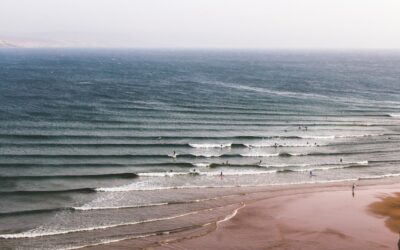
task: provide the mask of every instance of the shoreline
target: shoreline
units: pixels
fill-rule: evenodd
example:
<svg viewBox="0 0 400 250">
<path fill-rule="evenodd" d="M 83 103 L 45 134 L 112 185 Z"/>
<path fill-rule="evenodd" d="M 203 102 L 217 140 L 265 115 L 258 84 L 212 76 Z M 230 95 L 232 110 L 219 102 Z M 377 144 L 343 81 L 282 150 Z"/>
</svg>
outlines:
<svg viewBox="0 0 400 250">
<path fill-rule="evenodd" d="M 180 231 L 162 232 L 143 238 L 138 237 L 116 240 L 82 248 L 80 249 L 142 249 L 146 248 L 157 249 L 333 249 L 397 249 L 398 234 L 392 232 L 385 225 L 385 218 L 369 211 L 368 207 L 372 202 L 377 202 L 382 195 L 390 195 L 400 189 L 399 177 L 385 179 L 363 180 L 356 181 L 357 186 L 353 197 L 351 187 L 354 181 L 346 181 L 317 184 L 304 184 L 285 186 L 267 186 L 262 190 L 256 190 L 247 194 L 254 196 L 251 200 L 244 201 L 239 200 L 235 209 L 219 220 L 202 226 Z M 362 239 L 368 239 L 365 243 Z"/>
</svg>

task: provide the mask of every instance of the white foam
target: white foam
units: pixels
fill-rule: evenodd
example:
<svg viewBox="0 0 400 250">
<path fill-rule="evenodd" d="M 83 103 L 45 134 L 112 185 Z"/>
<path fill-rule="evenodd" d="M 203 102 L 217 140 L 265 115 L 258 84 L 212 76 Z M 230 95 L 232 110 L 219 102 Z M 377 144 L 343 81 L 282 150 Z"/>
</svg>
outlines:
<svg viewBox="0 0 400 250">
<path fill-rule="evenodd" d="M 244 146 L 249 148 L 256 147 L 272 147 L 273 145 L 274 144 L 259 143 L 257 144 L 243 144 Z"/>
<path fill-rule="evenodd" d="M 241 156 L 246 157 L 274 157 L 279 156 L 279 153 L 275 153 L 271 154 L 265 153 L 259 152 L 261 153 L 254 152 L 250 152 L 252 153 L 241 154 Z"/>
<path fill-rule="evenodd" d="M 268 174 L 277 172 L 274 170 L 269 170 L 271 171 L 235 171 L 223 172 L 223 175 L 230 176 L 253 175 L 262 174 Z M 139 176 L 150 177 L 163 177 L 167 176 L 184 175 L 190 175 L 195 174 L 192 172 L 177 172 L 173 173 L 167 173 L 171 175 L 168 175 L 164 173 L 138 173 Z M 194 173 L 197 175 L 206 176 L 220 176 L 220 172 L 200 172 L 198 171 Z"/>
<path fill-rule="evenodd" d="M 142 187 L 135 185 L 130 184 L 122 186 L 114 187 L 100 188 L 96 188 L 96 191 L 103 192 L 118 192 L 139 191 L 154 191 L 161 190 L 182 189 L 192 189 L 213 188 L 224 188 L 239 187 L 236 185 L 237 186 L 232 185 L 222 186 L 224 185 L 218 186 L 192 186 L 188 185 L 184 186 L 162 186 L 156 187 L 152 186 L 146 187 Z"/>
<path fill-rule="evenodd" d="M 346 135 L 306 135 L 300 136 L 301 138 L 306 139 L 327 139 L 344 138 L 350 138 L 365 137 L 382 136 L 386 134 L 380 133 L 377 134 L 356 134 L 350 135 L 352 134 Z"/>
<path fill-rule="evenodd" d="M 364 180 L 375 179 L 379 179 L 391 177 L 399 177 L 400 175 L 400 173 L 396 174 L 387 174 L 383 175 L 373 176 L 360 177 L 359 180 Z"/>
<path fill-rule="evenodd" d="M 306 156 L 309 154 L 305 153 L 287 153 L 288 155 L 293 156 Z"/>
<path fill-rule="evenodd" d="M 233 213 L 227 216 L 223 219 L 219 221 L 217 221 L 216 225 L 217 223 L 217 225 L 224 222 L 229 220 L 235 217 L 239 210 L 245 207 L 245 205 L 243 202 L 242 206 L 234 210 Z"/>
<path fill-rule="evenodd" d="M 387 115 L 390 115 L 388 116 L 395 118 L 399 118 L 400 117 L 400 113 L 392 113 Z"/>
<path fill-rule="evenodd" d="M 300 136 L 301 138 L 306 139 L 333 139 L 336 137 L 333 135 L 326 135 L 314 136 L 310 135 L 308 136 Z"/>
<path fill-rule="evenodd" d="M 279 164 L 271 165 L 263 164 L 259 165 L 260 167 L 269 168 L 288 168 L 293 167 L 291 168 L 298 167 L 309 167 L 316 166 L 316 167 L 320 166 L 329 165 L 338 165 L 338 163 L 336 162 L 325 162 L 327 163 L 323 163 L 307 164 L 308 163 L 300 164 Z M 346 167 L 348 165 L 354 164 L 359 165 L 367 165 L 370 163 L 367 161 L 360 161 L 356 162 L 343 162 L 341 163 L 345 166 L 342 167 Z"/>
<path fill-rule="evenodd" d="M 219 157 L 222 155 L 220 154 L 192 154 L 193 156 L 198 157 L 203 157 L 208 158 Z"/>
<path fill-rule="evenodd" d="M 190 144 L 188 145 L 194 148 L 220 148 L 231 147 L 232 143 L 228 143 L 224 144 Z"/>
<path fill-rule="evenodd" d="M 148 173 L 137 173 L 138 176 L 145 177 L 168 177 L 180 175 L 186 175 L 189 173 L 187 172 L 150 172 Z"/>
<path fill-rule="evenodd" d="M 210 163 L 194 163 L 192 164 L 196 167 L 201 167 L 199 168 L 204 167 L 209 167 L 210 165 Z"/>
<path fill-rule="evenodd" d="M 147 207 L 158 206 L 168 205 L 168 203 L 153 203 L 149 204 L 136 205 L 126 206 L 118 206 L 110 207 L 112 206 L 105 207 L 107 206 L 102 207 L 86 206 L 77 207 L 73 207 L 74 210 L 82 211 L 99 210 L 105 210 L 118 209 L 137 208 Z"/>
<path fill-rule="evenodd" d="M 120 242 L 120 241 L 136 239 L 149 237 L 158 235 L 155 233 L 151 233 L 153 234 L 140 235 L 136 236 L 132 236 L 115 239 L 111 239 L 101 240 L 100 242 L 91 244 L 76 246 L 68 247 L 60 249 L 58 250 L 72 250 L 84 248 L 91 247 L 113 243 Z"/>
<path fill-rule="evenodd" d="M 336 138 L 349 138 L 364 137 L 382 136 L 385 134 L 380 133 L 382 134 L 368 134 L 352 135 L 340 135 L 334 137 Z"/>
<path fill-rule="evenodd" d="M 12 234 L 4 234 L 0 235 L 0 238 L 6 239 L 27 238 L 32 238 L 57 235 L 73 233 L 90 231 L 113 228 L 122 226 L 126 226 L 139 224 L 174 219 L 182 217 L 199 213 L 199 211 L 193 211 L 195 212 L 190 212 L 178 215 L 159 218 L 154 219 L 150 219 L 141 221 L 124 223 L 106 225 L 93 227 L 81 228 L 73 229 L 58 231 L 43 231 L 36 229 L 25 232 Z"/>
<path fill-rule="evenodd" d="M 272 168 L 277 168 L 294 167 L 305 167 L 314 165 L 316 164 L 284 164 L 268 165 L 262 164 L 258 166 L 261 166 L 259 167 Z"/>
<path fill-rule="evenodd" d="M 312 143 L 306 144 L 307 143 L 299 144 L 289 144 L 286 143 L 282 144 L 277 144 L 276 147 L 311 147 L 326 146 L 326 144 L 316 144 Z M 275 144 L 257 143 L 259 144 L 243 144 L 247 147 L 250 148 L 254 148 L 271 147 L 275 147 Z"/>
<path fill-rule="evenodd" d="M 244 90 L 248 91 L 265 93 L 275 95 L 283 96 L 293 98 L 308 98 L 306 99 L 313 98 L 317 98 L 328 99 L 326 98 L 332 99 L 330 97 L 318 94 L 305 93 L 301 92 L 280 91 L 271 89 L 250 86 L 233 83 L 221 82 L 217 81 L 215 82 L 211 82 L 211 83 L 226 87 L 240 90 Z"/>
<path fill-rule="evenodd" d="M 269 170 L 271 171 L 235 171 L 223 172 L 223 175 L 226 176 L 236 176 L 251 175 L 268 174 L 275 173 L 278 171 L 274 170 Z M 205 175 L 212 176 L 219 176 L 220 174 L 220 172 L 209 172 Z"/>
<path fill-rule="evenodd" d="M 316 171 L 320 170 L 320 171 L 336 169 L 341 169 L 349 167 L 346 165 L 336 165 L 338 166 L 322 167 L 307 168 L 297 169 L 290 169 L 291 171 L 296 172 L 301 172 Z"/>
<path fill-rule="evenodd" d="M 78 246 L 73 246 L 60 249 L 58 250 L 72 250 L 84 248 L 97 246 L 102 245 L 119 242 L 121 241 L 128 240 L 143 238 L 159 235 L 159 231 L 158 233 L 153 233 L 142 235 L 125 237 L 116 239 L 111 239 L 101 240 L 100 242 L 96 243 Z M 243 202 L 242 206 L 234 210 L 232 214 L 230 214 L 223 219 L 219 221 L 216 222 L 217 225 L 224 222 L 229 220 L 236 216 L 239 210 L 245 207 L 245 205 Z M 165 231 L 161 233 L 163 234 L 168 234 L 171 232 Z M 207 223 L 202 226 L 207 226 L 213 223 Z M 205 200 L 209 200 L 214 199 L 216 198 L 212 198 L 208 199 L 203 199 Z M 196 201 L 200 201 L 202 200 L 198 200 Z"/>
</svg>

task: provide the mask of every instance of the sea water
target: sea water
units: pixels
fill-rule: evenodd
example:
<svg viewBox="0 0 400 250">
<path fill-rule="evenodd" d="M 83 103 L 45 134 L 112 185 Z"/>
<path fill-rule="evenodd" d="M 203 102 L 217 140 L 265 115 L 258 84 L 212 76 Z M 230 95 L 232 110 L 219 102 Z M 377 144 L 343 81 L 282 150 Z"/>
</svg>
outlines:
<svg viewBox="0 0 400 250">
<path fill-rule="evenodd" d="M 400 176 L 400 53 L 395 51 L 288 51 L 148 50 L 86 50 L 2 49 L 0 57 L 0 247 L 24 249 L 65 249 L 154 235 L 184 228 L 189 216 L 200 224 L 225 218 L 236 209 L 237 196 L 247 188 L 304 183 L 316 183 Z"/>
</svg>

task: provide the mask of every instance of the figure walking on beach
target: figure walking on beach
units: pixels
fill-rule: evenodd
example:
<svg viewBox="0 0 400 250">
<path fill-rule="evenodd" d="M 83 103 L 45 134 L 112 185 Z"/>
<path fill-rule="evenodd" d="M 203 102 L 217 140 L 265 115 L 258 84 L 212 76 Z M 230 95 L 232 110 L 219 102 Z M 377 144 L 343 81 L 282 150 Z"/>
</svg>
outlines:
<svg viewBox="0 0 400 250">
<path fill-rule="evenodd" d="M 353 198 L 355 194 L 355 187 L 356 187 L 355 183 L 353 183 L 352 188 L 352 194 Z"/>
</svg>

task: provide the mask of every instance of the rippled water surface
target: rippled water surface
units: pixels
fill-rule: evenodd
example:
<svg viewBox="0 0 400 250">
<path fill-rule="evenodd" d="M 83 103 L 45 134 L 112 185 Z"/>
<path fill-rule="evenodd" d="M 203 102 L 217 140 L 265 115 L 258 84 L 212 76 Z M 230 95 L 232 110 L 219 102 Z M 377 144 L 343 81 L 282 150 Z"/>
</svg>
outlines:
<svg viewBox="0 0 400 250">
<path fill-rule="evenodd" d="M 7 50 L 0 51 L 0 247 L 27 249 L 64 249 L 135 237 L 142 237 L 168 231 L 177 231 L 226 218 L 239 207 L 238 198 L 246 188 L 281 184 L 314 183 L 400 176 L 400 52 L 386 51 L 364 52 L 248 51 L 74 50 Z M 187 225 L 190 216 L 192 224 Z"/>
</svg>

